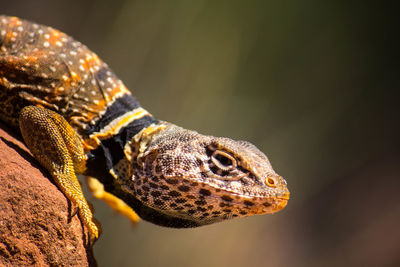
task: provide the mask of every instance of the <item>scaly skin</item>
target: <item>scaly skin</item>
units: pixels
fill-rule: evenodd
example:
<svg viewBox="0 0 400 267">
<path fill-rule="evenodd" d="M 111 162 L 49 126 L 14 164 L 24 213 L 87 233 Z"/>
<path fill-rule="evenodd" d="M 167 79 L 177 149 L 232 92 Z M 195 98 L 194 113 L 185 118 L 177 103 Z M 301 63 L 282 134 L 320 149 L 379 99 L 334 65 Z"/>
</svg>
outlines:
<svg viewBox="0 0 400 267">
<path fill-rule="evenodd" d="M 127 192 L 128 196 L 134 196 L 148 207 L 164 215 L 153 222 L 163 225 L 174 227 L 193 227 L 212 223 L 232 218 L 276 212 L 285 207 L 289 196 L 285 180 L 274 172 L 266 156 L 253 145 L 245 141 L 237 141 L 227 138 L 208 136 L 167 123 L 163 123 L 164 128 L 150 135 L 148 139 L 141 136 L 140 142 L 132 142 L 126 153 L 133 157 L 115 168 L 118 175 L 121 189 Z M 151 212 L 151 217 L 156 216 Z"/>
<path fill-rule="evenodd" d="M 137 221 L 137 217 L 133 210 L 142 218 L 160 225 L 172 227 L 194 227 L 233 218 L 276 212 L 285 207 L 289 198 L 289 193 L 284 179 L 274 172 L 266 156 L 253 145 L 244 141 L 236 141 L 226 138 L 203 135 L 156 119 L 142 107 L 104 62 L 83 45 L 60 31 L 13 17 L 0 16 L 0 118 L 21 132 L 27 145 L 35 157 L 48 171 L 69 200 L 78 207 L 80 217 L 93 239 L 98 237 L 100 230 L 82 193 L 75 174 L 83 174 L 89 177 L 89 186 L 98 198 L 103 199 L 115 209 L 126 215 L 133 221 Z"/>
</svg>

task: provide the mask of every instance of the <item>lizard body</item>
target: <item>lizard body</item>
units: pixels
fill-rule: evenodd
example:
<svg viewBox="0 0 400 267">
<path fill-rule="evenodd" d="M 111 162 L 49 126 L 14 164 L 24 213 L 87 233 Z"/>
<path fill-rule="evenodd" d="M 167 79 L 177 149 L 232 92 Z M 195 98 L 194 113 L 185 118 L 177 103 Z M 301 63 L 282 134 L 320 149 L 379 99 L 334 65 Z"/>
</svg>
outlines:
<svg viewBox="0 0 400 267">
<path fill-rule="evenodd" d="M 131 208 L 142 218 L 160 225 L 172 227 L 194 227 L 232 218 L 275 212 L 285 207 L 289 198 L 289 193 L 284 179 L 274 172 L 266 156 L 253 145 L 244 141 L 236 141 L 226 138 L 203 135 L 154 118 L 149 112 L 143 109 L 125 86 L 99 57 L 85 46 L 58 30 L 26 21 L 15 17 L 0 16 L 0 119 L 4 121 L 22 133 L 23 139 L 35 157 L 50 173 L 58 186 L 72 203 L 77 205 L 80 217 L 93 239 L 97 238 L 100 230 L 82 193 L 75 174 L 82 174 L 91 177 L 96 197 L 102 198 L 114 208 L 137 220 Z"/>
</svg>

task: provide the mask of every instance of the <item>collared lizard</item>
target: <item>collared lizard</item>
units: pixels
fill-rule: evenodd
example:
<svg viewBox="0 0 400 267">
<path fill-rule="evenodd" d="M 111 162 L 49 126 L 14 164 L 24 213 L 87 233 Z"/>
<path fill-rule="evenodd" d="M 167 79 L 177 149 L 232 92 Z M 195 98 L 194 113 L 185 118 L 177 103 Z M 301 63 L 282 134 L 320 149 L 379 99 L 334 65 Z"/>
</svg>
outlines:
<svg viewBox="0 0 400 267">
<path fill-rule="evenodd" d="M 160 225 L 179 228 L 200 226 L 232 218 L 276 212 L 285 207 L 289 198 L 289 192 L 284 179 L 274 172 L 266 156 L 253 145 L 245 141 L 235 141 L 228 138 L 203 135 L 157 119 L 144 109 L 105 63 L 85 46 L 58 30 L 14 17 L 0 16 L 0 118 L 22 134 L 23 139 L 34 156 L 49 172 L 59 188 L 77 209 L 82 222 L 88 229 L 91 239 L 98 239 L 101 227 L 95 220 L 75 174 L 82 174 L 89 177 L 89 186 L 97 197 L 104 200 L 115 209 L 120 211 L 134 221 L 138 220 L 137 213 L 141 218 Z"/>
</svg>

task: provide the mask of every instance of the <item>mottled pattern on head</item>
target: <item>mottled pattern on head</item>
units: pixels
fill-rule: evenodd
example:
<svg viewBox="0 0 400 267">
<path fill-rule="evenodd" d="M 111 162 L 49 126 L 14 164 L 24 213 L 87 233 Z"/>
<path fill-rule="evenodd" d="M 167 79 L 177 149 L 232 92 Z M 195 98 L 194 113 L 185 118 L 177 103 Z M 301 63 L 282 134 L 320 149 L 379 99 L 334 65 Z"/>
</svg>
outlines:
<svg viewBox="0 0 400 267">
<path fill-rule="evenodd" d="M 143 152 L 138 155 L 137 159 L 130 168 L 131 186 L 138 199 L 145 205 L 171 216 L 194 221 L 199 224 L 206 224 L 235 217 L 242 217 L 256 214 L 273 213 L 285 207 L 289 196 L 285 180 L 274 172 L 266 156 L 253 145 L 244 141 L 236 141 L 226 138 L 207 136 L 169 124 L 167 128 L 159 133 L 154 135 Z M 138 144 L 133 144 L 133 150 L 138 150 Z"/>
</svg>

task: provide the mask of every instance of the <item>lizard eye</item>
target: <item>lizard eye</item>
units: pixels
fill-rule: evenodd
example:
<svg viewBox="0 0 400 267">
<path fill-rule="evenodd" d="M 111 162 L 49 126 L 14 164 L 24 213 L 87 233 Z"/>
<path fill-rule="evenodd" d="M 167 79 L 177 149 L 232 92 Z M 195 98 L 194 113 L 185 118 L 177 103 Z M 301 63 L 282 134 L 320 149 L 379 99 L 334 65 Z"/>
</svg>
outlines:
<svg viewBox="0 0 400 267">
<path fill-rule="evenodd" d="M 219 168 L 225 171 L 230 170 L 236 167 L 237 165 L 236 159 L 227 153 L 226 152 L 215 150 L 211 157 L 212 162 Z"/>
</svg>

